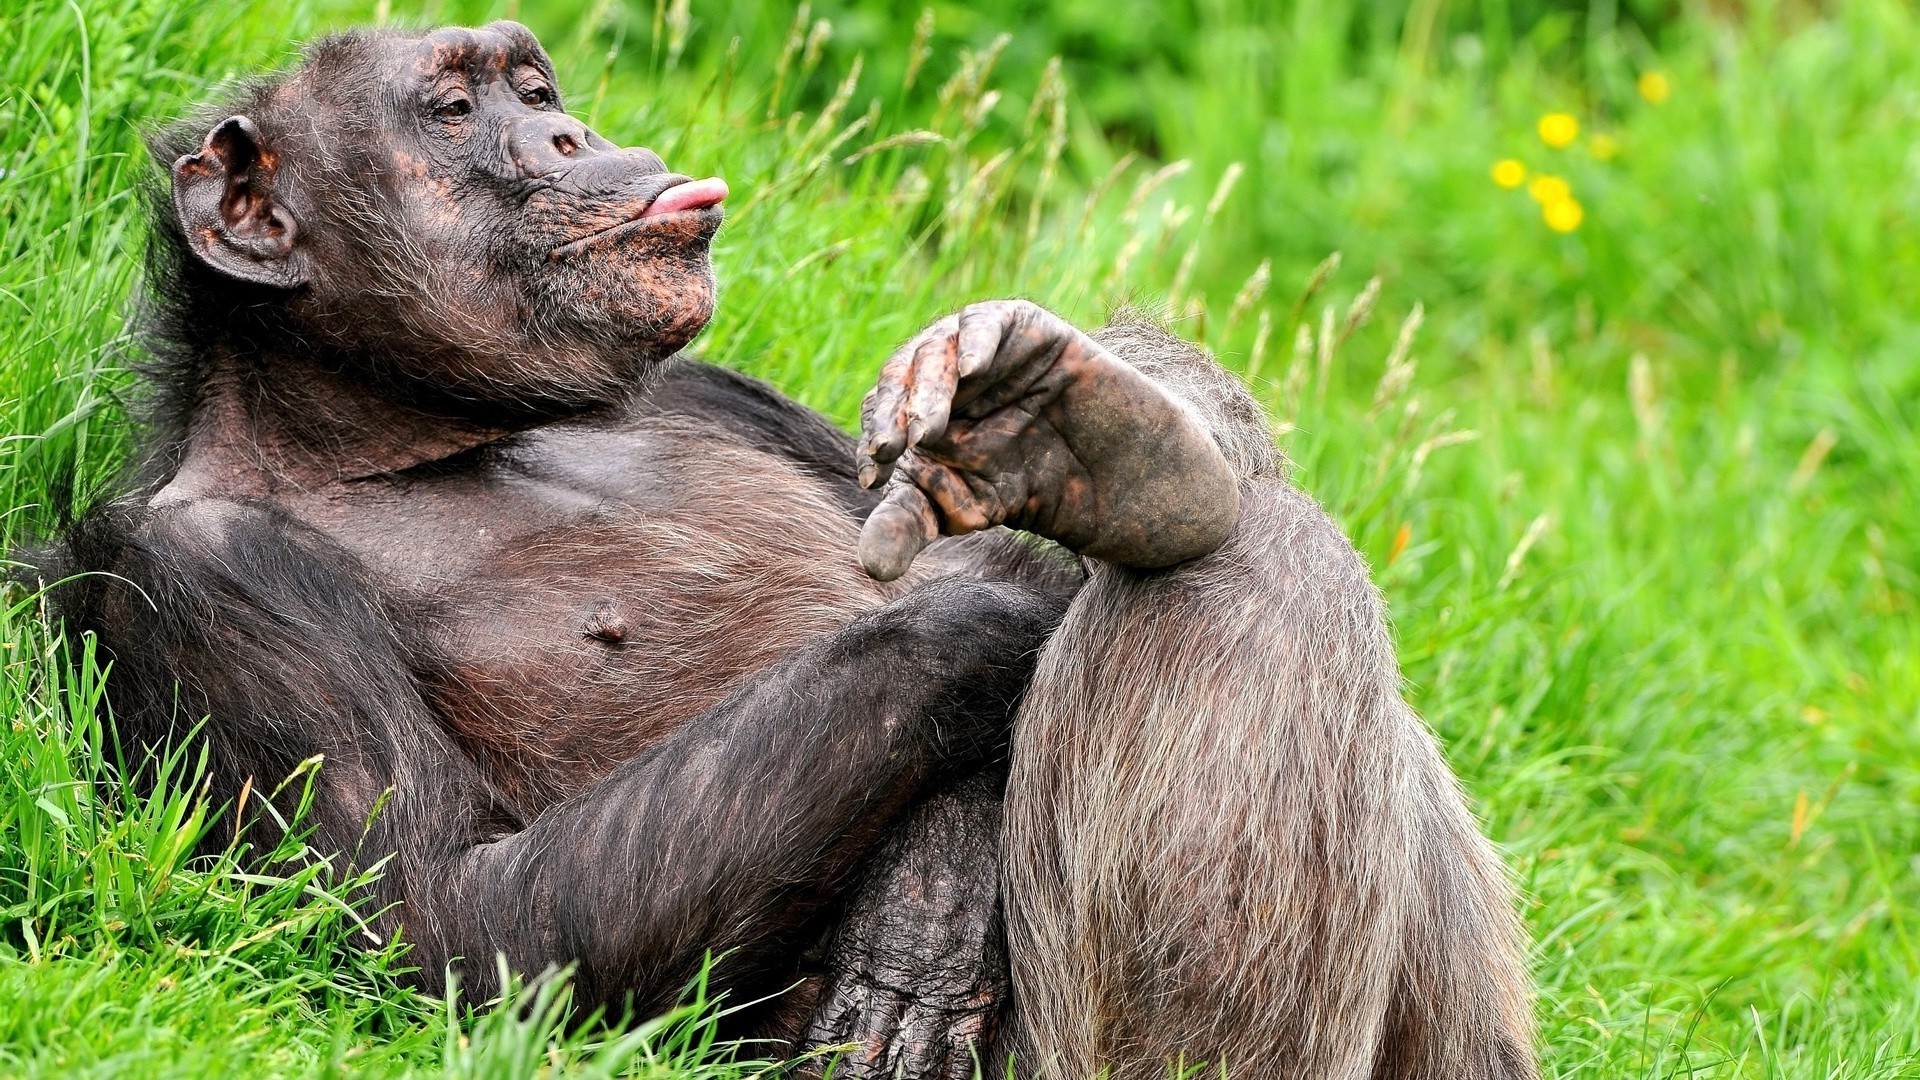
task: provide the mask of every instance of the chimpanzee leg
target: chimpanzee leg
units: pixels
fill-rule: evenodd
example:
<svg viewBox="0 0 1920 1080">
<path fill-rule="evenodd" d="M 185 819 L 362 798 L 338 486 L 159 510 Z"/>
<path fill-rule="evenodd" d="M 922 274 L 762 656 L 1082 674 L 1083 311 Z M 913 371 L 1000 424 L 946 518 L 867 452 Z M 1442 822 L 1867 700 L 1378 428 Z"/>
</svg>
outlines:
<svg viewBox="0 0 1920 1080">
<path fill-rule="evenodd" d="M 349 852 L 362 866 L 387 857 L 381 889 L 394 906 L 382 924 L 402 923 L 428 987 L 458 958 L 471 993 L 491 991 L 496 953 L 522 973 L 573 963 L 583 1003 L 630 997 L 639 1011 L 670 1004 L 711 952 L 719 986 L 756 991 L 755 978 L 793 946 L 787 936 L 830 900 L 879 836 L 922 789 L 997 757 L 1034 655 L 1064 609 L 1061 599 L 1015 584 L 952 580 L 928 585 L 791 654 L 657 746 L 619 766 L 594 788 L 522 826 L 498 808 L 484 780 L 447 736 L 411 676 L 407 637 L 350 558 L 320 535 L 266 506 L 203 503 L 128 517 L 105 529 L 119 578 L 140 585 L 92 606 L 114 625 L 119 717 L 150 736 L 165 733 L 176 677 L 188 692 L 182 713 L 207 716 L 220 787 L 230 799 L 250 777 L 262 791 L 304 758 L 324 754 L 314 799 L 316 850 Z"/>
<path fill-rule="evenodd" d="M 1253 401 L 1200 354 L 1157 331 L 1134 324 L 1095 336 L 1193 403 L 1241 474 L 1241 516 L 1226 547 L 1169 571 L 1096 570 L 1047 646 L 1017 720 L 1005 831 L 1007 937 L 1014 975 L 1013 1013 L 988 1074 L 998 1075 L 1011 1051 L 1023 1074 L 1053 1078 L 1159 1076 L 1176 1056 L 1239 1076 L 1488 1080 L 1533 1077 L 1527 985 L 1509 890 L 1430 734 L 1400 697 L 1399 673 L 1377 593 L 1361 560 L 1331 518 L 1285 482 Z"/>
</svg>

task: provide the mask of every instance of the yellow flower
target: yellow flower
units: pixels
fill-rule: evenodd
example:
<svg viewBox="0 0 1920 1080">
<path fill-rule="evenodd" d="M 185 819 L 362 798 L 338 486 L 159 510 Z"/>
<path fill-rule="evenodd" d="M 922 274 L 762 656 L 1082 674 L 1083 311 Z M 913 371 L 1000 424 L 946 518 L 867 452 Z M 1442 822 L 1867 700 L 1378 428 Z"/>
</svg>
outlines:
<svg viewBox="0 0 1920 1080">
<path fill-rule="evenodd" d="M 1671 93 L 1671 84 L 1668 76 L 1658 71 L 1647 71 L 1640 75 L 1637 81 L 1638 91 L 1647 102 L 1657 105 L 1667 100 Z"/>
<path fill-rule="evenodd" d="M 1523 163 L 1515 159 L 1508 158 L 1499 160 L 1492 166 L 1491 175 L 1494 182 L 1502 188 L 1511 189 L 1517 188 L 1526 181 L 1527 171 Z"/>
<path fill-rule="evenodd" d="M 1570 186 L 1563 178 L 1549 174 L 1540 174 L 1534 178 L 1528 186 L 1528 193 L 1537 202 L 1544 206 L 1571 199 Z"/>
<path fill-rule="evenodd" d="M 1547 225 L 1556 232 L 1569 233 L 1578 228 L 1584 217 L 1584 211 L 1581 205 L 1571 197 L 1567 197 L 1545 203 L 1542 208 L 1543 217 Z"/>
<path fill-rule="evenodd" d="M 1573 143 L 1579 134 L 1579 123 L 1573 115 L 1566 113 L 1549 113 L 1542 116 L 1538 122 L 1537 129 L 1540 138 L 1548 146 L 1557 149 L 1565 148 Z"/>
<path fill-rule="evenodd" d="M 1593 157 L 1602 161 L 1610 160 L 1618 155 L 1620 148 L 1619 139 L 1609 134 L 1602 133 L 1591 136 L 1588 142 L 1588 148 Z"/>
</svg>

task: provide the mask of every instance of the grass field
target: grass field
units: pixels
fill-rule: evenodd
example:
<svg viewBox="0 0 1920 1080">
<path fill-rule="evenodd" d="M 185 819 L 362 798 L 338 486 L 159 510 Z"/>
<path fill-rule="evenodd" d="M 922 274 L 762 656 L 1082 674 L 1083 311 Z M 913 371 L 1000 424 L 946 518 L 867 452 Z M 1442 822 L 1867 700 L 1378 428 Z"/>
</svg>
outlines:
<svg viewBox="0 0 1920 1080">
<path fill-rule="evenodd" d="M 697 347 L 847 421 L 884 351 L 936 313 L 983 295 L 1026 294 L 1087 323 L 1126 299 L 1158 306 L 1251 380 L 1305 486 L 1336 512 L 1371 561 L 1391 603 L 1411 698 L 1434 726 L 1524 889 L 1547 1074 L 1586 1077 L 1920 1077 L 1920 434 L 1920 13 L 1894 0 L 1689 6 L 1339 1 L 939 5 L 929 38 L 876 3 L 784 4 L 400 3 L 0 0 L 0 491 L 10 546 L 47 527 L 49 490 L 71 473 L 87 487 L 109 475 L 126 447 L 125 302 L 138 277 L 140 129 L 326 27 L 373 20 L 472 21 L 515 13 L 550 43 L 575 109 L 613 140 L 652 144 L 681 172 L 725 174 L 737 192 L 717 246 L 722 312 Z M 189 859 L 207 819 L 185 758 L 157 798 L 127 794 L 93 713 L 108 673 L 43 619 L 39 597 L 14 588 L 0 620 L 0 1074 L 158 1076 L 360 1074 L 733 1076 L 696 1004 L 661 1024 L 562 1030 L 552 987 L 528 1010 L 475 1015 L 398 987 L 404 954 L 350 949 L 352 909 L 297 848 Z"/>
</svg>

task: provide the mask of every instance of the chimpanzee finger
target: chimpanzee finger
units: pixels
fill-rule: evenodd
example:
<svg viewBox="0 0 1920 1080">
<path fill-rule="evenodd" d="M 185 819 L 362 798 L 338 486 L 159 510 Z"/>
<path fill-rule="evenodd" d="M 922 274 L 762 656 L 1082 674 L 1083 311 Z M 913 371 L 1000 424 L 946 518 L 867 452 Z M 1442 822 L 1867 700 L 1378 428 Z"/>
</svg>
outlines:
<svg viewBox="0 0 1920 1080">
<path fill-rule="evenodd" d="M 975 1041 L 964 1041 L 953 1046 L 945 1063 L 945 1068 L 941 1074 L 941 1080 L 971 1080 L 976 1076 L 993 1076 L 982 1059 L 987 1049 Z"/>
<path fill-rule="evenodd" d="M 858 453 L 872 462 L 860 468 L 862 485 L 870 488 L 885 479 L 886 467 L 904 451 L 906 444 L 905 404 L 910 388 L 913 355 L 921 339 L 916 338 L 894 351 L 883 366 L 878 380 L 863 403 L 862 416 L 863 438 Z"/>
<path fill-rule="evenodd" d="M 898 1075 L 905 1077 L 941 1077 L 946 1070 L 941 1067 L 945 1059 L 950 1059 L 957 1049 L 947 1044 L 944 1015 L 917 1001 L 909 1004 L 901 1018 L 892 1049 L 893 1059 L 890 1064 Z"/>
<path fill-rule="evenodd" d="M 817 1006 L 803 1035 L 803 1045 L 807 1050 L 817 1052 L 826 1048 L 846 1045 L 859 1018 L 865 1011 L 873 989 L 867 984 L 857 980 L 835 981 L 828 989 L 825 1001 Z M 806 1067 L 799 1071 L 802 1076 L 817 1077 L 821 1075 L 833 1054 L 820 1054 L 811 1059 Z"/>
<path fill-rule="evenodd" d="M 946 1033 L 947 1054 L 938 1073 L 929 1070 L 925 1075 L 938 1075 L 941 1080 L 970 1080 L 977 1075 L 986 1076 L 994 1075 L 983 1058 L 988 1052 L 984 1037 L 987 1027 L 982 1018 L 971 1016 L 951 1027 Z"/>
<path fill-rule="evenodd" d="M 913 483 L 895 482 L 868 518 L 860 533 L 857 549 L 858 558 L 865 572 L 876 581 L 892 581 L 903 575 L 919 552 L 940 535 L 939 520 L 924 493 Z"/>
<path fill-rule="evenodd" d="M 1010 314 L 1009 306 L 998 303 L 983 303 L 969 306 L 961 312 L 956 340 L 958 372 L 962 379 L 970 378 L 988 370 L 998 354 L 1009 324 Z"/>
<path fill-rule="evenodd" d="M 946 465 L 917 456 L 906 464 L 906 478 L 929 498 L 946 534 L 956 536 L 985 529 L 1001 523 L 997 499 L 990 501 L 972 486 L 962 473 Z"/>
<path fill-rule="evenodd" d="M 893 1076 L 893 1070 L 889 1067 L 905 1003 L 899 995 L 884 990 L 868 998 L 866 1006 L 855 1020 L 849 1039 L 860 1047 L 848 1053 L 842 1060 L 842 1071 L 849 1077 L 878 1079 Z"/>
<path fill-rule="evenodd" d="M 914 357 L 925 342 L 953 337 L 958 325 L 957 316 L 947 316 L 931 324 L 891 354 L 874 389 L 873 409 L 865 430 L 860 452 L 882 468 L 871 470 L 873 478 L 866 486 L 871 487 L 884 480 L 885 465 L 898 457 L 908 446 L 906 405 L 912 386 Z"/>
<path fill-rule="evenodd" d="M 906 405 L 907 444 L 912 447 L 927 438 L 938 438 L 946 430 L 953 395 L 958 379 L 955 339 L 949 335 L 939 335 L 923 341 L 914 356 L 912 382 Z"/>
<path fill-rule="evenodd" d="M 872 489 L 887 481 L 893 475 L 894 467 L 892 462 L 879 462 L 874 460 L 871 455 L 869 442 L 863 437 L 854 454 L 858 482 L 863 488 Z M 860 426 L 863 433 L 875 429 L 874 417 L 879 406 L 879 385 L 875 385 L 862 399 Z"/>
</svg>

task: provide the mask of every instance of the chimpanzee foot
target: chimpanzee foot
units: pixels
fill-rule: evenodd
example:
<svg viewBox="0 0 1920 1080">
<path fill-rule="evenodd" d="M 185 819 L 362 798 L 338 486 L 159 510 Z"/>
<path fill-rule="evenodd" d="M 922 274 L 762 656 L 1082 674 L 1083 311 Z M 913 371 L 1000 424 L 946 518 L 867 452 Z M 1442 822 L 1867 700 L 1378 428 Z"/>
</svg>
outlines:
<svg viewBox="0 0 1920 1080">
<path fill-rule="evenodd" d="M 1239 514 L 1237 478 L 1201 418 L 1175 395 L 1056 315 L 1025 301 L 987 301 L 937 321 L 890 356 L 862 407 L 863 441 L 856 461 L 863 486 L 890 485 L 863 528 L 858 557 L 870 575 L 885 581 L 900 576 L 923 547 L 941 534 L 957 535 L 999 525 L 1035 532 L 1087 557 L 1139 568 L 1164 568 L 1209 554 L 1225 542 Z"/>
<path fill-rule="evenodd" d="M 828 952 L 826 986 L 805 1034 L 808 1048 L 852 1044 L 834 1067 L 834 1076 L 871 1080 L 899 1077 L 909 1080 L 965 1080 L 973 1075 L 976 1058 L 990 1043 L 1010 986 L 1000 909 L 998 840 L 1002 797 L 1000 777 L 982 775 L 967 780 L 920 805 L 879 854 L 867 879 L 853 896 Z M 833 1056 L 815 1061 L 807 1071 L 820 1076 Z"/>
<path fill-rule="evenodd" d="M 808 1033 L 808 1044 L 815 1047 L 852 1046 L 841 1053 L 821 1058 L 808 1072 L 819 1076 L 832 1061 L 834 1076 L 859 1080 L 967 1080 L 975 1074 L 976 1057 L 990 1041 L 1003 1003 L 1004 988 L 982 989 L 965 999 L 921 990 L 910 991 L 872 980 L 870 972 L 844 973 L 831 988 Z"/>
</svg>

